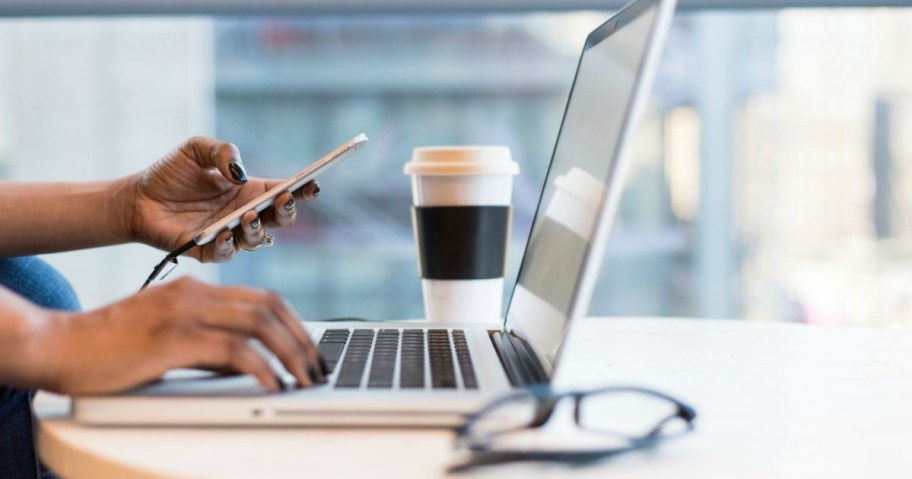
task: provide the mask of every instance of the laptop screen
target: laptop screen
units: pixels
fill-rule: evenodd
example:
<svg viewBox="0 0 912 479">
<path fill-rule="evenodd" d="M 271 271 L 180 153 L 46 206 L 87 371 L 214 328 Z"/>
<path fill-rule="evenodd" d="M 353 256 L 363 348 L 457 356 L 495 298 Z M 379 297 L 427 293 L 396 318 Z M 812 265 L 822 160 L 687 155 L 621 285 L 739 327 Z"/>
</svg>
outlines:
<svg viewBox="0 0 912 479">
<path fill-rule="evenodd" d="M 581 286 L 584 266 L 589 254 L 597 219 L 601 216 L 607 188 L 621 188 L 616 174 L 618 151 L 628 118 L 632 101 L 658 13 L 658 0 L 642 0 L 629 6 L 590 34 L 580 60 L 526 250 L 507 313 L 504 329 L 525 340 L 532 347 L 550 377 L 570 318 L 587 312 L 588 304 L 581 304 Z"/>
</svg>

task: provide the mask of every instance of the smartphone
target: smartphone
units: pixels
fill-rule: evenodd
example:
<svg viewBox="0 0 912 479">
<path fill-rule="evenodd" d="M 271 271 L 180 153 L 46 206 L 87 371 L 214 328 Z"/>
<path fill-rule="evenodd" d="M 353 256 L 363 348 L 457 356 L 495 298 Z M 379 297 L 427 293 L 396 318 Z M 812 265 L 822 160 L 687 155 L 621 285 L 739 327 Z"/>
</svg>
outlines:
<svg viewBox="0 0 912 479">
<path fill-rule="evenodd" d="M 226 229 L 233 229 L 239 225 L 243 214 L 251 210 L 260 212 L 273 205 L 276 197 L 287 191 L 294 191 L 327 170 L 333 165 L 343 160 L 355 152 L 368 142 L 368 137 L 362 133 L 341 145 L 331 152 L 308 166 L 285 181 L 266 192 L 199 232 L 193 237 L 196 245 L 203 245 L 213 241 L 220 232 Z"/>
</svg>

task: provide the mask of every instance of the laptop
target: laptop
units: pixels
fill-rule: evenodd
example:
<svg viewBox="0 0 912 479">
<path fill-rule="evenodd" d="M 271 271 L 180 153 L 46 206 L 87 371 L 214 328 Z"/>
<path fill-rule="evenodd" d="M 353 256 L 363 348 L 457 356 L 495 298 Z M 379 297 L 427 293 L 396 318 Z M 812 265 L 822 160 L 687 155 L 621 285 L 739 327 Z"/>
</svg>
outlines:
<svg viewBox="0 0 912 479">
<path fill-rule="evenodd" d="M 339 323 L 305 323 L 332 370 L 325 385 L 268 395 L 251 376 L 220 376 L 189 370 L 174 371 L 161 380 L 121 394 L 73 398 L 73 416 L 77 422 L 99 425 L 333 425 L 454 426 L 491 399 L 517 388 L 550 382 L 558 369 L 562 347 L 572 322 L 587 313 L 611 225 L 620 199 L 627 156 L 635 122 L 648 99 L 659 56 L 673 14 L 674 0 L 636 0 L 589 34 L 583 49 L 514 289 L 501 328 L 480 324 L 430 324 L 425 322 Z"/>
</svg>

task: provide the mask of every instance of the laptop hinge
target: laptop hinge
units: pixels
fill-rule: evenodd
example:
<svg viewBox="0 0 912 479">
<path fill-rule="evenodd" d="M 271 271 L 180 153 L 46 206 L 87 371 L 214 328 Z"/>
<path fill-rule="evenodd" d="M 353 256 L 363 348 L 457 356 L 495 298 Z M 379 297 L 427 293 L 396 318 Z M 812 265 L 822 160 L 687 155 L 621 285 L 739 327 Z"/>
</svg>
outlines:
<svg viewBox="0 0 912 479">
<path fill-rule="evenodd" d="M 538 384 L 548 384 L 549 379 L 536 355 L 527 342 L 515 335 L 501 331 L 489 331 L 490 338 L 511 384 L 515 387 L 526 387 Z"/>
</svg>

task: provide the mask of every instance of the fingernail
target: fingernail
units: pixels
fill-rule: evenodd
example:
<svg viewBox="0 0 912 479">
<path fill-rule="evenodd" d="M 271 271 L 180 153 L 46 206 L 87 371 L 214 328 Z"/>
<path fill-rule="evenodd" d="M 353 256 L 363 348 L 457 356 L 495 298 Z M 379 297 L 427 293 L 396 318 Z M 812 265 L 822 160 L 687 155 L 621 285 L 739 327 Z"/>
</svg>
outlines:
<svg viewBox="0 0 912 479">
<path fill-rule="evenodd" d="M 231 247 L 229 246 L 233 246 L 234 241 L 234 237 L 233 235 L 229 235 L 224 242 L 225 245 Z"/>
<path fill-rule="evenodd" d="M 313 195 L 313 197 L 317 197 L 319 194 L 321 190 L 320 185 L 318 184 L 316 184 L 314 188 Z"/>
<path fill-rule="evenodd" d="M 322 373 L 319 372 L 314 365 L 308 365 L 308 373 L 309 377 L 314 384 L 319 384 L 325 382 L 325 378 Z"/>
<path fill-rule="evenodd" d="M 321 355 L 319 358 L 319 362 L 321 370 L 324 376 L 330 375 L 330 371 L 328 365 L 325 360 Z"/>
<path fill-rule="evenodd" d="M 284 209 L 289 211 L 294 209 L 295 202 L 293 196 L 289 198 L 289 200 L 283 205 Z"/>
<path fill-rule="evenodd" d="M 260 227 L 261 223 L 260 219 L 258 216 L 255 220 L 250 223 L 250 228 L 254 229 L 258 229 Z"/>
<path fill-rule="evenodd" d="M 245 184 L 248 180 L 246 172 L 242 164 L 236 161 L 229 162 L 228 168 L 231 175 L 234 180 Z"/>
</svg>

